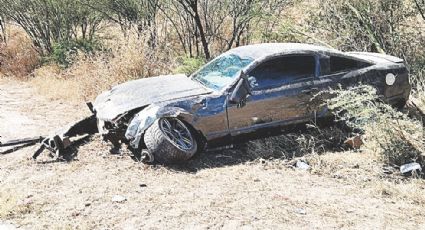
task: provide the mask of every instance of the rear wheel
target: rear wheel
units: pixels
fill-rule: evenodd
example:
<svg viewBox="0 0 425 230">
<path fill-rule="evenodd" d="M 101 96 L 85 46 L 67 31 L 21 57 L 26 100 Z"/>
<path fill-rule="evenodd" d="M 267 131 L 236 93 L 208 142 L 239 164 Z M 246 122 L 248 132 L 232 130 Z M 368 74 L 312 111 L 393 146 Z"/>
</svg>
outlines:
<svg viewBox="0 0 425 230">
<path fill-rule="evenodd" d="M 196 139 L 186 124 L 177 118 L 162 118 L 155 121 L 153 125 L 147 130 L 144 136 L 144 141 L 149 152 L 153 156 L 154 160 L 160 163 L 177 163 L 189 160 L 190 158 L 194 156 L 197 151 L 198 147 Z"/>
</svg>

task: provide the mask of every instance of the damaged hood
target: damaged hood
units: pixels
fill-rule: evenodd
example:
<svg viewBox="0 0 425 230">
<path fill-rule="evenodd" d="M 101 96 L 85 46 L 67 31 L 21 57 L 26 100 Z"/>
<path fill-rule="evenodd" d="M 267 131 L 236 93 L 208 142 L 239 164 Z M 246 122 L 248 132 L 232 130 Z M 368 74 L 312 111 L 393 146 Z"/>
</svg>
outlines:
<svg viewBox="0 0 425 230">
<path fill-rule="evenodd" d="M 110 121 L 127 112 L 139 108 L 144 107 L 150 104 L 187 97 L 211 93 L 213 91 L 204 87 L 199 83 L 193 81 L 184 75 L 165 75 L 161 76 L 141 79 L 127 82 L 116 86 L 98 96 L 93 104 L 94 109 L 98 118 L 102 120 Z"/>
</svg>

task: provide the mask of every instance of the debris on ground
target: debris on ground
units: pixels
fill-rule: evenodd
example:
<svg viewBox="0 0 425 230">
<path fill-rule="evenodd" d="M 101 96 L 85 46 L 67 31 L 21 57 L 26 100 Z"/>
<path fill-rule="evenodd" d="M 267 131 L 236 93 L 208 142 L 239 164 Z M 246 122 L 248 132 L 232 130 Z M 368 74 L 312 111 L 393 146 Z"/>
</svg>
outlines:
<svg viewBox="0 0 425 230">
<path fill-rule="evenodd" d="M 384 174 L 390 175 L 395 173 L 396 171 L 396 169 L 392 166 L 384 166 L 382 169 Z"/>
<path fill-rule="evenodd" d="M 119 195 L 116 195 L 112 197 L 111 201 L 115 203 L 122 203 L 128 200 L 127 199 L 127 198 L 123 196 Z"/>
<path fill-rule="evenodd" d="M 311 168 L 310 165 L 309 165 L 306 163 L 300 160 L 298 160 L 295 165 L 296 168 L 302 170 L 309 170 Z"/>
<path fill-rule="evenodd" d="M 307 213 L 307 211 L 303 208 L 299 208 L 295 210 L 296 213 L 302 215 L 306 215 Z"/>
<path fill-rule="evenodd" d="M 408 163 L 410 164 L 405 164 L 401 166 L 400 167 L 400 172 L 403 174 L 412 174 L 416 173 L 419 174 L 422 170 L 422 168 L 420 164 L 418 163 Z"/>
</svg>

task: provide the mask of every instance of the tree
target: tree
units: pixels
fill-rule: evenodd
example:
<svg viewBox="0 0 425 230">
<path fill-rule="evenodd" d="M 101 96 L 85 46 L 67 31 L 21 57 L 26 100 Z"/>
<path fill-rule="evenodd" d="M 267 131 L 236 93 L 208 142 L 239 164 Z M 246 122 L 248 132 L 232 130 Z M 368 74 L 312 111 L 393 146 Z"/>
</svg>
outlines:
<svg viewBox="0 0 425 230">
<path fill-rule="evenodd" d="M 331 0 L 321 0 L 321 9 L 316 15 L 311 17 L 310 30 L 323 39 L 321 40 L 327 40 L 333 46 L 345 51 L 353 51 L 351 50 L 385 53 L 403 58 L 410 71 L 411 75 L 421 76 L 423 72 L 425 60 L 425 50 L 422 48 L 425 43 L 425 38 L 419 26 L 411 22 L 418 19 L 418 13 L 412 4 L 407 4 L 406 0 L 378 0 L 374 1 L 362 0 L 341 0 L 336 2 Z"/>
<path fill-rule="evenodd" d="M 213 1 L 209 0 L 180 0 L 178 1 L 164 0 L 161 7 L 161 11 L 171 23 L 175 30 L 185 52 L 192 56 L 194 47 L 198 56 L 198 42 L 202 45 L 204 54 L 207 59 L 211 57 L 211 45 L 218 51 L 221 52 L 243 44 L 242 39 L 249 37 L 249 29 L 254 23 L 270 17 L 271 14 L 279 13 L 289 0 L 217 0 Z M 262 23 L 265 25 L 274 24 L 275 20 Z"/>
<path fill-rule="evenodd" d="M 2 11 L 5 16 L 21 26 L 26 32 L 32 40 L 39 53 L 43 55 L 47 55 L 52 53 L 54 44 L 60 44 L 74 41 L 81 39 L 90 41 L 94 39 L 94 35 L 103 19 L 97 14 L 95 14 L 90 10 L 80 3 L 84 0 L 0 0 L 0 5 L 2 5 Z"/>
<path fill-rule="evenodd" d="M 91 1 L 88 1 L 84 4 L 97 12 L 101 13 L 105 17 L 111 21 L 117 23 L 126 37 L 128 36 L 128 31 L 135 28 L 140 37 L 143 33 L 147 32 L 150 34 L 148 41 L 152 48 L 156 47 L 157 39 L 157 32 L 156 19 L 159 8 L 159 0 L 95 0 Z"/>
<path fill-rule="evenodd" d="M 206 36 L 203 24 L 202 25 L 201 17 L 199 11 L 199 0 L 177 0 L 177 1 L 183 8 L 184 12 L 186 12 L 193 20 L 196 26 L 199 37 L 201 40 L 202 45 L 204 53 L 206 59 L 209 60 L 211 57 L 209 46 Z"/>
<path fill-rule="evenodd" d="M 193 57 L 193 51 L 194 43 L 196 47 L 197 36 L 193 21 L 190 15 L 181 9 L 181 5 L 175 1 L 169 0 L 171 1 L 163 1 L 163 4 L 161 4 L 159 9 L 164 16 L 167 21 L 172 25 L 173 29 L 172 31 L 168 31 L 164 39 L 174 36 L 174 32 L 183 49 L 183 51 L 191 57 Z M 199 53 L 196 54 L 199 56 Z"/>
</svg>

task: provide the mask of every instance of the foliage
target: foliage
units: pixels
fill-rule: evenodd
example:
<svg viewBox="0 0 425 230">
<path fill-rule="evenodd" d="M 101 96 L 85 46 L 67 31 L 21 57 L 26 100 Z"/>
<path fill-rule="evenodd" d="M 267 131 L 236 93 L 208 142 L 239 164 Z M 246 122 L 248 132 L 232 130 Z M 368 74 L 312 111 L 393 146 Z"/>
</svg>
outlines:
<svg viewBox="0 0 425 230">
<path fill-rule="evenodd" d="M 44 55 L 52 53 L 54 44 L 76 40 L 80 38 L 86 40 L 92 40 L 101 22 L 101 17 L 94 11 L 82 5 L 80 1 L 68 0 L 0 0 L 1 9 L 1 13 L 14 22 L 20 25 L 26 32 L 39 52 Z"/>
<path fill-rule="evenodd" d="M 45 58 L 45 61 L 57 63 L 63 67 L 68 67 L 73 63 L 79 52 L 86 54 L 92 54 L 96 51 L 101 50 L 101 44 L 96 40 L 75 39 L 77 40 L 65 41 L 61 41 L 63 42 L 53 44 L 52 51 L 50 55 Z"/>
<path fill-rule="evenodd" d="M 94 10 L 95 11 L 103 15 L 106 19 L 119 25 L 124 35 L 128 37 L 129 31 L 135 28 L 140 37 L 146 32 L 148 32 L 149 38 L 149 44 L 153 49 L 157 44 L 157 27 L 156 22 L 159 4 L 159 0 L 105 0 L 93 1 L 95 0 L 82 3 Z"/>
<path fill-rule="evenodd" d="M 422 21 L 417 21 L 416 16 L 418 12 L 411 0 L 378 0 L 374 1 L 360 0 L 349 1 L 349 0 L 332 1 L 328 0 L 320 0 L 321 8 L 313 16 L 310 22 L 310 28 L 315 31 L 314 33 L 320 35 L 323 40 L 330 41 L 332 46 L 345 51 L 352 50 L 384 53 L 404 58 L 411 71 L 414 76 L 422 75 L 425 68 L 425 49 L 422 48 L 425 43 L 425 33 L 423 33 L 425 25 Z"/>
<path fill-rule="evenodd" d="M 40 65 L 40 59 L 38 54 L 32 45 L 30 39 L 19 29 L 11 25 L 8 29 L 7 39 L 7 43 L 0 42 L 0 72 L 7 76 L 11 76 L 19 78 L 25 78 L 32 73 L 35 68 Z"/>
<path fill-rule="evenodd" d="M 176 73 L 183 73 L 187 75 L 190 75 L 202 67 L 205 63 L 205 61 L 201 58 L 194 58 L 188 57 L 184 57 L 180 59 L 181 63 L 174 71 Z"/>
<path fill-rule="evenodd" d="M 425 153 L 425 147 L 424 130 L 420 121 L 410 118 L 405 114 L 397 110 L 380 100 L 376 93 L 376 89 L 370 86 L 365 85 L 345 90 L 340 89 L 332 90 L 328 92 L 336 96 L 327 101 L 328 108 L 336 115 L 338 120 L 343 121 L 350 127 L 357 132 L 364 134 L 366 138 L 366 148 L 379 154 L 385 163 L 400 165 L 422 159 Z"/>
</svg>

